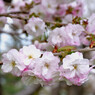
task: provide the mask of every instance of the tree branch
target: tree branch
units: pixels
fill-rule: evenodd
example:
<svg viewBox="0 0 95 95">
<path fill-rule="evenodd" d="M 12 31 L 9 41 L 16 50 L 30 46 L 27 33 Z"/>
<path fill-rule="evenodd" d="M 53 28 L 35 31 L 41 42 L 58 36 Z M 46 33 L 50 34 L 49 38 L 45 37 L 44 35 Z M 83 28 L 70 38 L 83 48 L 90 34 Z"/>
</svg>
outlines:
<svg viewBox="0 0 95 95">
<path fill-rule="evenodd" d="M 23 11 L 18 11 L 14 12 L 9 12 L 6 14 L 29 14 L 29 12 Z"/>
<path fill-rule="evenodd" d="M 0 65 L 4 65 L 3 64 L 0 60 Z"/>
<path fill-rule="evenodd" d="M 23 33 L 17 33 L 7 32 L 0 30 L 0 33 L 4 33 L 12 35 L 19 35 Z"/>
<path fill-rule="evenodd" d="M 48 23 L 56 25 L 56 24 L 60 26 L 66 26 L 67 24 L 56 22 L 55 22 L 44 20 L 45 23 Z"/>
<path fill-rule="evenodd" d="M 83 48 L 85 49 L 80 49 L 72 50 L 70 51 L 79 52 L 86 52 L 91 51 L 95 51 L 95 48 Z M 55 56 L 58 56 L 62 54 L 63 53 L 65 52 L 61 52 L 59 53 L 54 53 Z"/>
<path fill-rule="evenodd" d="M 82 31 L 88 35 L 94 35 L 95 37 L 95 34 L 92 34 L 87 31 Z"/>
<path fill-rule="evenodd" d="M 17 19 L 21 20 L 25 20 L 24 21 L 28 19 L 18 16 L 11 15 L 8 13 L 3 13 L 5 14 L 0 14 L 0 17 L 8 17 Z"/>
<path fill-rule="evenodd" d="M 20 11 L 16 12 L 12 12 L 0 14 L 0 17 L 8 17 L 17 19 L 26 21 L 30 19 L 28 18 L 24 18 L 20 16 L 14 15 L 10 15 L 13 14 L 28 14 L 28 12 Z M 61 23 L 50 21 L 44 20 L 45 23 L 48 23 L 56 25 L 56 24 L 62 26 L 66 26 L 68 24 Z"/>
<path fill-rule="evenodd" d="M 73 50 L 71 51 L 78 52 L 86 52 L 91 51 L 95 51 L 95 48 L 85 48 L 83 49 L 79 49 Z M 63 53 L 65 52 L 60 52 L 58 53 L 52 53 L 56 56 L 58 56 L 62 54 Z M 2 65 L 3 64 L 0 60 L 0 65 Z"/>
</svg>

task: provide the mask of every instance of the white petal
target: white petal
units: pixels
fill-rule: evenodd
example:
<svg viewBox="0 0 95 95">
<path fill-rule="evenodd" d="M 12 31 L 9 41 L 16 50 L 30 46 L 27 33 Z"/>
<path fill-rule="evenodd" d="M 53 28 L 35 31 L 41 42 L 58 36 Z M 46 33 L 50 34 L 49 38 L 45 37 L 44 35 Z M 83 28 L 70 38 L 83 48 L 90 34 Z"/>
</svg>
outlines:
<svg viewBox="0 0 95 95">
<path fill-rule="evenodd" d="M 3 64 L 1 68 L 3 71 L 3 72 L 7 72 L 5 73 L 10 72 L 11 72 L 13 68 L 11 64 L 6 64 L 8 63 L 4 64 Z"/>
<path fill-rule="evenodd" d="M 48 70 L 48 68 L 47 67 L 43 67 L 42 72 L 43 77 L 45 74 L 47 74 Z"/>
</svg>

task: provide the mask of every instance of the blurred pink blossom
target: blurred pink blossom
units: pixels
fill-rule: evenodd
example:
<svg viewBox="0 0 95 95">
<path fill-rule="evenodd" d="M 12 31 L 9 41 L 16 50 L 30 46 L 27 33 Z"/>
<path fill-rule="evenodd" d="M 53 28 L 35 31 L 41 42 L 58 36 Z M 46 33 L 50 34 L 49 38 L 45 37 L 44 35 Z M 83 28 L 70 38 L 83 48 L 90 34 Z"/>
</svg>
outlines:
<svg viewBox="0 0 95 95">
<path fill-rule="evenodd" d="M 41 19 L 37 17 L 38 18 L 34 17 L 31 17 L 33 18 L 29 19 L 28 23 L 26 24 L 24 28 L 27 32 L 28 33 L 31 35 L 35 36 L 36 37 L 42 35 L 45 31 L 45 26 L 46 28 L 44 21 Z"/>
</svg>

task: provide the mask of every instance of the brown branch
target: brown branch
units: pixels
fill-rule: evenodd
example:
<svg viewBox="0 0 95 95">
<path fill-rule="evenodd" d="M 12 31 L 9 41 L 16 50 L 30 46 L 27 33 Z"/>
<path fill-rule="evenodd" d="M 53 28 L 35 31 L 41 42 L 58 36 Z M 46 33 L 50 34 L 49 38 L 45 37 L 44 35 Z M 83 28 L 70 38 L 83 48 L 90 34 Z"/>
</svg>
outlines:
<svg viewBox="0 0 95 95">
<path fill-rule="evenodd" d="M 95 51 L 95 48 L 85 48 L 83 49 L 79 49 L 73 50 L 71 51 L 78 52 L 86 52 L 91 51 Z M 58 56 L 62 54 L 63 53 L 65 52 L 61 52 L 59 53 L 54 53 L 55 56 Z"/>
<path fill-rule="evenodd" d="M 22 13 L 27 14 L 29 13 L 27 12 L 21 11 L 23 12 L 19 11 L 17 12 L 12 12 L 8 13 L 0 14 L 0 17 L 8 17 L 17 19 L 26 21 L 30 19 L 28 18 L 24 18 L 20 16 L 14 15 L 10 15 L 13 14 L 24 14 Z M 45 23 L 48 23 L 56 25 L 56 24 L 62 26 L 66 26 L 67 24 L 56 22 L 44 20 Z"/>
<path fill-rule="evenodd" d="M 20 35 L 22 33 L 17 33 L 7 32 L 0 30 L 0 33 L 4 33 L 12 35 Z"/>
<path fill-rule="evenodd" d="M 17 19 L 26 21 L 28 19 L 18 16 L 11 15 L 8 13 L 9 14 L 5 13 L 4 14 L 0 14 L 0 17 L 8 17 Z"/>
<path fill-rule="evenodd" d="M 3 64 L 0 60 L 0 65 L 2 65 Z"/>
<path fill-rule="evenodd" d="M 23 11 L 18 11 L 14 12 L 9 12 L 6 14 L 29 14 L 29 12 Z"/>
<path fill-rule="evenodd" d="M 66 26 L 67 24 L 56 22 L 44 20 L 45 23 L 48 23 L 56 25 L 56 24 L 62 26 Z"/>
<path fill-rule="evenodd" d="M 82 31 L 88 35 L 91 35 L 95 36 L 95 34 L 92 34 L 87 31 Z"/>
<path fill-rule="evenodd" d="M 73 50 L 71 51 L 78 52 L 86 52 L 91 51 L 95 51 L 95 48 L 85 48 L 83 49 L 79 49 Z M 62 54 L 63 53 L 65 52 L 60 52 L 58 53 L 52 53 L 56 56 L 58 56 Z M 0 62 L 0 66 L 1 65 L 4 63 Z"/>
</svg>

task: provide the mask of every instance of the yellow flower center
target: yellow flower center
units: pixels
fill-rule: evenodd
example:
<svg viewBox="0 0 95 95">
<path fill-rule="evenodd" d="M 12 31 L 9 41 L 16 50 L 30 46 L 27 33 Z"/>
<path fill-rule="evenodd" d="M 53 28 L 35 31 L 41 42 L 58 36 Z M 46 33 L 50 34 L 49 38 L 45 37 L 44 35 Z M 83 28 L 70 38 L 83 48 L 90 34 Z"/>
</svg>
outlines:
<svg viewBox="0 0 95 95">
<path fill-rule="evenodd" d="M 77 34 L 73 33 L 71 34 L 74 36 Z"/>
<path fill-rule="evenodd" d="M 74 69 L 76 70 L 77 69 L 77 65 L 74 65 Z"/>
<path fill-rule="evenodd" d="M 38 30 L 38 26 L 36 24 L 35 29 Z"/>
<path fill-rule="evenodd" d="M 29 55 L 28 58 L 31 59 L 33 58 L 32 55 Z"/>
<path fill-rule="evenodd" d="M 15 61 L 11 61 L 13 62 L 11 63 L 14 68 L 16 64 Z"/>
<path fill-rule="evenodd" d="M 45 67 L 49 68 L 49 64 L 47 63 L 45 63 Z"/>
<path fill-rule="evenodd" d="M 48 4 L 48 8 L 51 8 L 51 6 L 52 5 Z"/>
</svg>

